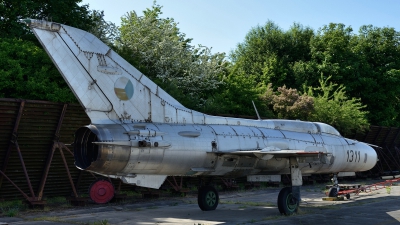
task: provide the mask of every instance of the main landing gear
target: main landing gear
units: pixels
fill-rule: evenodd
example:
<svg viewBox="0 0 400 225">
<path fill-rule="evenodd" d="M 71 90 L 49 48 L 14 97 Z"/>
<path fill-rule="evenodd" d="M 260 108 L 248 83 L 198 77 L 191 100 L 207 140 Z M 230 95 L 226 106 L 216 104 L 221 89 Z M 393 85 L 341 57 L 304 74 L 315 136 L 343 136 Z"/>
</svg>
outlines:
<svg viewBox="0 0 400 225">
<path fill-rule="evenodd" d="M 292 157 L 288 159 L 290 163 L 291 181 L 291 187 L 286 187 L 282 189 L 281 190 L 278 196 L 277 204 L 280 213 L 286 215 L 291 215 L 297 212 L 298 210 L 299 204 L 301 200 L 300 195 L 300 187 L 302 184 L 302 175 L 297 162 L 296 158 Z"/>
<path fill-rule="evenodd" d="M 295 213 L 296 213 L 299 206 L 299 202 L 297 198 L 295 198 L 293 194 L 292 187 L 285 187 L 279 192 L 278 199 L 278 207 L 280 214 L 291 215 Z"/>
<path fill-rule="evenodd" d="M 299 207 L 299 204 L 301 200 L 300 195 L 300 188 L 302 184 L 302 175 L 298 165 L 297 159 L 294 156 L 288 159 L 290 163 L 291 181 L 291 187 L 286 187 L 281 190 L 278 196 L 277 202 L 278 208 L 280 213 L 286 215 L 291 215 L 297 212 Z M 214 210 L 218 207 L 219 197 L 217 190 L 211 186 L 200 186 L 198 193 L 198 204 L 201 210 L 205 211 L 209 211 Z"/>
<path fill-rule="evenodd" d="M 214 210 L 217 208 L 219 201 L 219 196 L 217 191 L 214 187 L 210 186 L 203 186 L 199 188 L 198 193 L 198 204 L 201 210 L 205 211 L 209 211 Z"/>
</svg>

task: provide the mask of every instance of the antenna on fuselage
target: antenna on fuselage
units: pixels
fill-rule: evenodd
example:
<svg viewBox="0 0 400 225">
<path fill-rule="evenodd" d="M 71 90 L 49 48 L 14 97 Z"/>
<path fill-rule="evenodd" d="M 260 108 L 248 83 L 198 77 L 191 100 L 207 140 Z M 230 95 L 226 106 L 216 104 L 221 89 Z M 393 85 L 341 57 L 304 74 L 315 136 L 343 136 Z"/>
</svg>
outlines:
<svg viewBox="0 0 400 225">
<path fill-rule="evenodd" d="M 258 119 L 258 120 L 262 120 L 261 119 L 258 112 L 254 102 L 252 99 L 252 103 L 256 112 Z"/>
</svg>

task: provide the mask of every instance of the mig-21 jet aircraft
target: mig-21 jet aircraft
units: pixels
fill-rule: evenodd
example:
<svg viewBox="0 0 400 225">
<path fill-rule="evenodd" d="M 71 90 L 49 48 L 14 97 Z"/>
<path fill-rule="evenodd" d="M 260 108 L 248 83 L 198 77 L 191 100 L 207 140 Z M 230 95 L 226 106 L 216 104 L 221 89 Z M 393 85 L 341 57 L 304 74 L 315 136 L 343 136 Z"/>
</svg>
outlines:
<svg viewBox="0 0 400 225">
<path fill-rule="evenodd" d="M 143 187 L 159 189 L 168 176 L 218 176 L 233 177 L 246 176 L 250 179 L 267 179 L 277 175 L 291 174 L 291 186 L 283 188 L 278 195 L 277 204 L 280 212 L 287 215 L 294 214 L 298 210 L 303 175 L 310 174 L 327 173 L 334 174 L 335 185 L 330 191 L 330 196 L 338 193 L 337 176 L 338 172 L 356 172 L 369 170 L 374 167 L 377 161 L 377 153 L 369 145 L 342 137 L 336 129 L 324 123 L 286 120 L 256 120 L 211 116 L 186 108 L 92 34 L 76 28 L 61 24 L 42 20 L 27 19 L 22 21 L 28 25 L 43 46 L 91 120 L 91 124 L 80 128 L 75 132 L 74 151 L 75 164 L 78 168 L 113 178 L 120 178 L 123 182 Z M 218 192 L 211 184 L 202 182 L 198 190 L 198 205 L 202 211 L 216 210 L 219 200 Z M 114 196 L 114 190 L 111 183 L 103 180 L 93 184 L 90 189 L 90 197 L 97 202 L 106 202 Z"/>
</svg>

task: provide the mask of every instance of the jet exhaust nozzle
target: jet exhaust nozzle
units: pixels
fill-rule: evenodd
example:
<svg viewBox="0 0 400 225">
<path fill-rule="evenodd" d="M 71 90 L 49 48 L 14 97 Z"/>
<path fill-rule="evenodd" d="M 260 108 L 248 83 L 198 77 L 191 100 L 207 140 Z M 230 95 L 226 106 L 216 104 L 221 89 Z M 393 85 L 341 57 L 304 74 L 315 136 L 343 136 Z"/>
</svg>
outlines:
<svg viewBox="0 0 400 225">
<path fill-rule="evenodd" d="M 88 170 L 101 173 L 108 174 L 116 173 L 122 171 L 125 167 L 130 157 L 130 146 L 112 145 L 98 145 L 97 142 L 111 142 L 116 140 L 121 141 L 127 141 L 121 139 L 125 136 L 115 137 L 116 134 L 123 133 L 122 127 L 118 127 L 109 124 L 110 128 L 105 125 L 101 127 L 90 125 L 78 129 L 75 134 L 74 149 L 74 153 L 75 165 L 82 170 Z"/>
</svg>

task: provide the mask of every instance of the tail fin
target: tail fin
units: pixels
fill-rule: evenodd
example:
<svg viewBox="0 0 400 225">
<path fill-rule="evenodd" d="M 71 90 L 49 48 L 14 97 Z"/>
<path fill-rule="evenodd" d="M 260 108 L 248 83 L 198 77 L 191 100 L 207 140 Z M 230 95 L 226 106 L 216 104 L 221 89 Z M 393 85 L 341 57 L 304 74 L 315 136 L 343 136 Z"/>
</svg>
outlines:
<svg viewBox="0 0 400 225">
<path fill-rule="evenodd" d="M 204 123 L 204 114 L 187 109 L 145 76 L 92 34 L 79 29 L 52 22 L 37 20 L 24 20 L 28 24 L 47 52 L 90 118 L 93 124 L 108 123 L 125 123 L 145 121 L 149 122 L 186 123 Z"/>
</svg>

